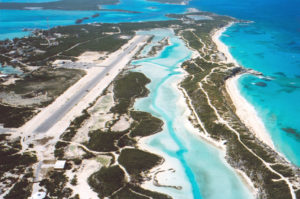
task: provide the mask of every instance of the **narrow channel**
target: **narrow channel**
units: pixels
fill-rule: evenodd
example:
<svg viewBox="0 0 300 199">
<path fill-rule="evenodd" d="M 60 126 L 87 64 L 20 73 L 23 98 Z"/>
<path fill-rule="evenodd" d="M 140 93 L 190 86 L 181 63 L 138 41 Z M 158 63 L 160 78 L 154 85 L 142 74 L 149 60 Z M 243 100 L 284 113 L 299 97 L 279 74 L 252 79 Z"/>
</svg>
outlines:
<svg viewBox="0 0 300 199">
<path fill-rule="evenodd" d="M 166 169 L 174 169 L 175 171 L 162 181 L 166 185 L 179 186 L 183 189 L 176 189 L 168 187 L 156 187 L 153 185 L 149 185 L 151 189 L 169 194 L 174 198 L 215 199 L 241 199 L 239 198 L 248 199 L 253 198 L 253 195 L 241 178 L 228 164 L 225 159 L 225 152 L 210 144 L 202 140 L 198 135 L 200 132 L 192 126 L 188 119 L 189 110 L 186 104 L 183 96 L 177 85 L 184 77 L 184 73 L 180 66 L 184 61 L 190 59 L 192 53 L 178 37 L 169 29 L 155 29 L 157 30 L 139 32 L 139 34 L 152 34 L 155 36 L 151 43 L 157 42 L 168 36 L 170 44 L 155 56 L 133 61 L 132 64 L 138 67 L 132 70 L 144 73 L 152 81 L 147 87 L 150 92 L 148 97 L 137 100 L 135 104 L 135 109 L 148 112 L 163 120 L 165 124 L 163 131 L 146 139 L 145 143 L 151 151 L 163 156 L 165 159 Z M 146 54 L 148 52 L 141 52 Z"/>
</svg>

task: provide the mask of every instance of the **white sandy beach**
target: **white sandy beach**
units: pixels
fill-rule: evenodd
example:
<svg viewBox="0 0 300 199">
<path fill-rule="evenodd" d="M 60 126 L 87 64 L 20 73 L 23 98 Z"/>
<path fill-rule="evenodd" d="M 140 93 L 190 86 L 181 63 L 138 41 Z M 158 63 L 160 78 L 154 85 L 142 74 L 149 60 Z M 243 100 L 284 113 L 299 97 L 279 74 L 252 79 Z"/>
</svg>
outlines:
<svg viewBox="0 0 300 199">
<path fill-rule="evenodd" d="M 231 23 L 225 27 L 222 28 L 215 31 L 216 32 L 212 35 L 212 39 L 213 41 L 216 45 L 219 52 L 223 53 L 226 58 L 226 63 L 232 63 L 238 66 L 239 65 L 238 63 L 233 57 L 229 51 L 228 45 L 227 47 L 223 42 L 221 42 L 220 38 L 222 34 L 226 31 L 228 27 L 232 26 L 235 23 Z"/>
<path fill-rule="evenodd" d="M 238 116 L 242 121 L 250 130 L 250 131 L 254 133 L 256 137 L 272 148 L 275 149 L 273 142 L 262 120 L 258 115 L 254 107 L 241 95 L 237 86 L 238 82 L 237 82 L 241 75 L 237 75 L 237 76 L 231 78 L 226 81 L 226 90 L 230 97 L 233 103 L 236 108 L 236 113 Z"/>
<path fill-rule="evenodd" d="M 231 78 L 226 81 L 226 90 L 230 97 L 236 109 L 236 113 L 238 116 L 251 132 L 259 139 L 272 148 L 275 149 L 274 145 L 269 133 L 268 133 L 262 120 L 258 115 L 255 109 L 241 94 L 237 86 L 237 82 L 241 75 L 236 76 Z M 213 40 L 217 46 L 217 49 L 225 55 L 227 59 L 225 63 L 232 63 L 237 66 L 239 66 L 238 62 L 235 60 L 229 51 L 229 48 L 219 39 L 223 32 L 225 32 L 227 28 L 234 24 L 230 23 L 229 25 L 216 31 L 212 36 Z"/>
</svg>

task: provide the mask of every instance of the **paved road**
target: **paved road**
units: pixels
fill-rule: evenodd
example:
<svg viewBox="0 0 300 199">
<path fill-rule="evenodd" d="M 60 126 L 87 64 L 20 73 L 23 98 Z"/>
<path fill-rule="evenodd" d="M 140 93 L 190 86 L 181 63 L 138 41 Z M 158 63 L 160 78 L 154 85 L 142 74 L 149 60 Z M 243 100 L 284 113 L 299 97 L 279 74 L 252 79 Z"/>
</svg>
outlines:
<svg viewBox="0 0 300 199">
<path fill-rule="evenodd" d="M 34 132 L 39 133 L 44 133 L 46 132 L 60 120 L 64 117 L 66 113 L 67 113 L 82 99 L 86 96 L 88 92 L 92 90 L 105 75 L 110 72 L 111 69 L 129 53 L 133 50 L 134 50 L 137 45 L 147 37 L 148 36 L 141 36 L 141 37 L 136 40 L 136 41 L 132 43 L 121 53 L 117 56 L 115 60 L 113 60 L 111 64 L 105 67 L 105 69 L 79 90 L 64 104 L 57 110 L 46 120 L 35 129 Z"/>
</svg>

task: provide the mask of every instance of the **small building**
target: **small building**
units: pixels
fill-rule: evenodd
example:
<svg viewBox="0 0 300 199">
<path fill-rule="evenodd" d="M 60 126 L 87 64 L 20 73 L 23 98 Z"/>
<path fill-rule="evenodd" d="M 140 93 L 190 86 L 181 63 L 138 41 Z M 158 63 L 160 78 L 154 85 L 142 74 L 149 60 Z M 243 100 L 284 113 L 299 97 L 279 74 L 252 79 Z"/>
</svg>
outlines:
<svg viewBox="0 0 300 199">
<path fill-rule="evenodd" d="M 65 168 L 66 162 L 65 160 L 57 160 L 54 166 L 54 169 L 59 170 L 63 170 Z"/>
</svg>

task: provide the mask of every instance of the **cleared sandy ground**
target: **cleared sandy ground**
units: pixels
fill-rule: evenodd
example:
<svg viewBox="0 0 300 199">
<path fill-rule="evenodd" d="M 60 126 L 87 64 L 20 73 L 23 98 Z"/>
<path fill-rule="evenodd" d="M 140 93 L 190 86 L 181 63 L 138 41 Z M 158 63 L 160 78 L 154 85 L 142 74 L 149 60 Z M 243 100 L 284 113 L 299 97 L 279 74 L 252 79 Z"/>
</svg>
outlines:
<svg viewBox="0 0 300 199">
<path fill-rule="evenodd" d="M 54 145 L 57 141 L 59 137 L 69 125 L 73 119 L 81 114 L 82 110 L 88 107 L 90 103 L 94 101 L 112 81 L 138 51 L 143 44 L 148 40 L 148 36 L 136 36 L 119 50 L 109 55 L 108 58 L 101 63 L 102 67 L 93 67 L 86 70 L 87 74 L 75 84 L 66 91 L 51 104 L 20 128 L 18 130 L 23 136 L 23 141 L 24 149 L 27 149 L 26 145 L 32 143 L 33 140 L 39 139 L 47 137 L 53 138 L 43 145 L 36 146 L 38 159 L 40 160 L 53 157 L 53 153 Z M 105 70 L 106 72 L 101 79 L 97 80 L 97 84 L 92 88 L 86 91 L 85 95 L 69 110 L 67 112 L 63 117 L 56 122 L 48 129 L 45 127 L 45 131 L 37 131 L 42 125 L 47 125 L 49 118 L 67 104 L 75 95 L 89 84 L 93 80 L 101 74 Z M 104 68 L 106 67 L 110 67 L 110 69 Z"/>
</svg>

